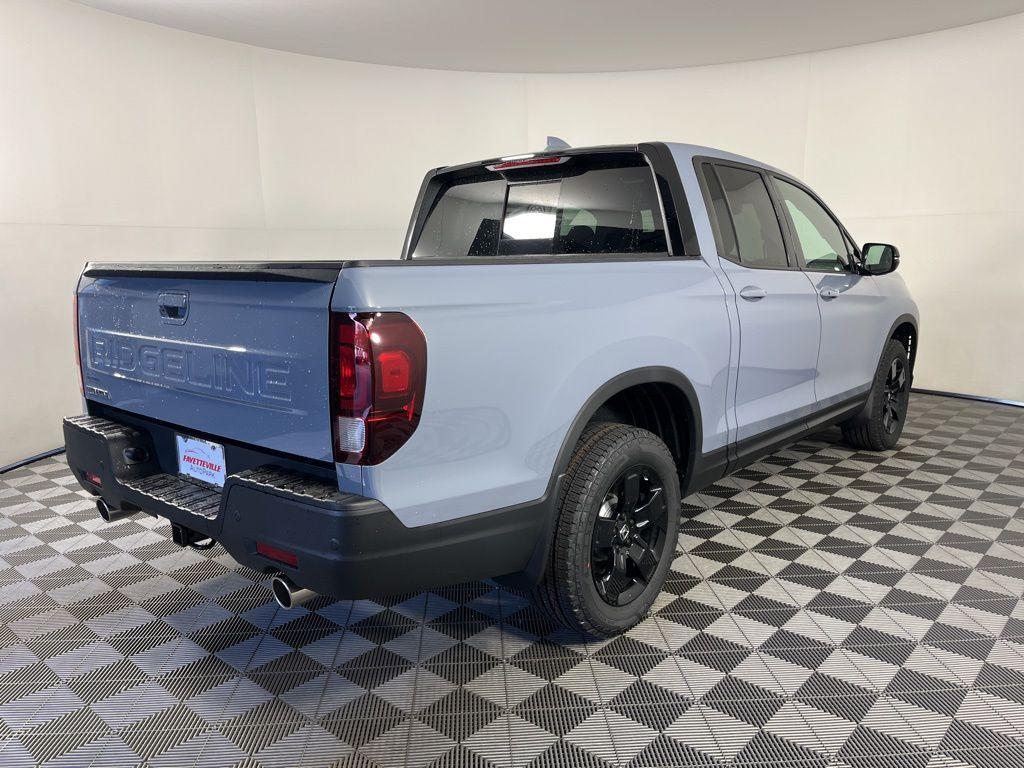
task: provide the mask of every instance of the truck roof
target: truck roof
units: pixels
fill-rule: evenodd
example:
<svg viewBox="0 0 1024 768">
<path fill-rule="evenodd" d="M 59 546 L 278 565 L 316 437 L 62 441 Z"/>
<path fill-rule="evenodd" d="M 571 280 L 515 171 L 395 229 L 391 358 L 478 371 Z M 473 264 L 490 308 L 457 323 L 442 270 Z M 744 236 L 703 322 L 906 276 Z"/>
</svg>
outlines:
<svg viewBox="0 0 1024 768">
<path fill-rule="evenodd" d="M 663 142 L 678 160 L 682 157 L 689 159 L 693 157 L 711 157 L 739 162 L 760 167 L 786 175 L 792 175 L 762 161 L 715 148 L 700 145 L 672 142 Z"/>
<path fill-rule="evenodd" d="M 435 171 L 448 171 L 472 168 L 509 159 L 524 157 L 558 156 L 596 152 L 634 152 L 643 144 L 661 143 L 668 148 L 677 162 L 681 160 L 688 162 L 694 157 L 711 157 L 743 163 L 760 167 L 786 175 L 791 175 L 784 171 L 761 161 L 737 154 L 711 147 L 686 143 L 653 141 L 627 144 L 595 145 L 521 153 L 436 168 Z"/>
</svg>

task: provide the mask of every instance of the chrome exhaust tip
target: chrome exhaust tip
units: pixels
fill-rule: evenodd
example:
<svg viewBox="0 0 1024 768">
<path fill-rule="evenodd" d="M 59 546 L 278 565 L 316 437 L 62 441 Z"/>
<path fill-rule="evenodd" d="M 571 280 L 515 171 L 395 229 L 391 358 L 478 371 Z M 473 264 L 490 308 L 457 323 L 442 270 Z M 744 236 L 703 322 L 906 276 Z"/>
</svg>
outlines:
<svg viewBox="0 0 1024 768">
<path fill-rule="evenodd" d="M 96 500 L 96 506 L 99 514 L 105 522 L 109 522 L 136 514 L 139 510 L 133 509 L 113 507 L 101 497 Z"/>
<path fill-rule="evenodd" d="M 274 599 L 280 607 L 287 610 L 305 603 L 316 597 L 317 593 L 312 590 L 298 587 L 286 576 L 280 574 L 274 576 L 271 582 Z"/>
</svg>

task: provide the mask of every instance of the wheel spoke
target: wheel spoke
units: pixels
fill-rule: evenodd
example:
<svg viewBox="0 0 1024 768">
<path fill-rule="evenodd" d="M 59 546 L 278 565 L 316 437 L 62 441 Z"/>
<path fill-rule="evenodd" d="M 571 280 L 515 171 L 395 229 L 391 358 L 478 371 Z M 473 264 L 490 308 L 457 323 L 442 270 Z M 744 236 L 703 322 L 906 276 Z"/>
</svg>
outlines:
<svg viewBox="0 0 1024 768">
<path fill-rule="evenodd" d="M 614 552 L 614 570 L 622 574 L 626 574 L 628 570 L 628 549 L 624 547 L 617 547 Z"/>
<path fill-rule="evenodd" d="M 639 500 L 640 484 L 640 474 L 634 471 L 627 475 L 624 480 L 623 497 L 622 506 L 619 510 L 628 515 L 635 511 Z"/>
<path fill-rule="evenodd" d="M 899 413 L 896 407 L 892 402 L 888 402 L 885 406 L 883 413 L 883 426 L 887 432 L 891 434 L 896 430 L 900 417 Z"/>
<path fill-rule="evenodd" d="M 890 368 L 888 379 L 891 382 L 895 382 L 898 374 L 898 359 L 893 359 Z"/>
<path fill-rule="evenodd" d="M 641 506 L 636 509 L 633 517 L 637 528 L 641 528 L 647 525 L 650 521 L 652 512 L 660 512 L 664 505 L 664 500 L 662 494 L 662 488 L 658 487 L 651 490 L 648 500 Z"/>
<path fill-rule="evenodd" d="M 642 575 L 645 582 L 649 582 L 657 568 L 659 561 L 657 554 L 651 549 L 639 542 L 634 542 L 629 549 L 629 557 L 634 563 L 638 570 Z"/>
<path fill-rule="evenodd" d="M 898 392 L 902 392 L 905 386 L 906 378 L 906 370 L 904 366 L 900 366 L 899 372 L 897 376 L 897 384 Z"/>
<path fill-rule="evenodd" d="M 593 538 L 593 548 L 596 550 L 605 550 L 611 547 L 617 528 L 616 523 L 613 519 L 600 517 L 596 520 Z"/>
</svg>

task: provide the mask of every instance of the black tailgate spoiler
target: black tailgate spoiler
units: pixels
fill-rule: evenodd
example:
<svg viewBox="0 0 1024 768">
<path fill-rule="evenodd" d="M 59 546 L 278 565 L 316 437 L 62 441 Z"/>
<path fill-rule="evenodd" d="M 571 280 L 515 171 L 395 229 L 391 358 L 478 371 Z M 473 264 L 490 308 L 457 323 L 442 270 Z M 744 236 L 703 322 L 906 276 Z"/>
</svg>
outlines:
<svg viewBox="0 0 1024 768">
<path fill-rule="evenodd" d="M 97 278 L 133 276 L 138 277 L 179 277 L 212 279 L 301 281 L 305 282 L 332 283 L 336 281 L 345 262 L 340 261 L 282 262 L 162 262 L 126 263 L 87 263 L 82 276 Z"/>
</svg>

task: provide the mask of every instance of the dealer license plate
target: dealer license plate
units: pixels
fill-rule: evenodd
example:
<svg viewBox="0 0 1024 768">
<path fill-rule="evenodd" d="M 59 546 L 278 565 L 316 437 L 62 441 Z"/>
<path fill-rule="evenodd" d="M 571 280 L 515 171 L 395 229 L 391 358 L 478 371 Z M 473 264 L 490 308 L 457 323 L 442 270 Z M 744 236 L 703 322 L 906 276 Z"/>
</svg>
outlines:
<svg viewBox="0 0 1024 768">
<path fill-rule="evenodd" d="M 179 474 L 219 487 L 223 487 L 226 477 L 223 445 L 197 438 L 178 434 L 176 438 Z"/>
</svg>

